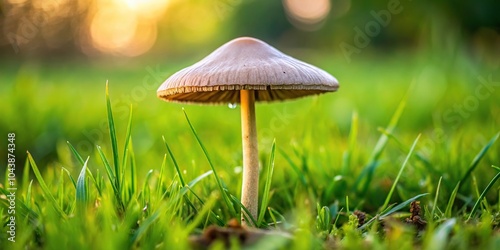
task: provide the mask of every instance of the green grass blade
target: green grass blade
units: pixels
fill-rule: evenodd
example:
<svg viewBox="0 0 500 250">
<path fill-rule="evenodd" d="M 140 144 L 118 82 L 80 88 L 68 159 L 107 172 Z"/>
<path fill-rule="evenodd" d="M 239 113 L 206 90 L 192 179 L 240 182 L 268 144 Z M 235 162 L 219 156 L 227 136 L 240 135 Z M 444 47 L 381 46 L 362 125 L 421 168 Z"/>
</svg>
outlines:
<svg viewBox="0 0 500 250">
<path fill-rule="evenodd" d="M 160 169 L 159 175 L 157 183 L 157 195 L 161 195 L 162 191 L 162 186 L 163 188 L 164 182 L 163 177 L 165 173 L 166 163 L 166 153 L 163 158 L 162 163 Z"/>
<path fill-rule="evenodd" d="M 130 144 L 128 145 L 129 149 L 128 154 L 130 158 L 130 187 L 129 185 L 131 195 L 136 193 L 137 191 L 137 167 L 134 149 L 133 148 L 133 144 L 132 140 L 130 140 Z"/>
<path fill-rule="evenodd" d="M 103 152 L 101 147 L 99 146 L 97 146 L 98 154 L 100 155 L 101 159 L 103 162 L 108 178 L 114 191 L 117 192 L 116 185 L 115 187 L 116 181 L 115 183 L 116 178 L 114 174 L 110 164 Z"/>
<path fill-rule="evenodd" d="M 87 205 L 89 201 L 88 185 L 86 176 L 87 166 L 87 164 L 89 159 L 88 157 L 84 163 L 84 164 L 77 180 L 76 189 L 76 201 L 78 205 L 78 207 L 82 209 L 83 210 Z"/>
<path fill-rule="evenodd" d="M 180 180 L 180 181 L 183 187 L 184 186 L 186 185 L 181 172 L 178 164 L 169 146 L 164 137 L 163 135 L 162 137 L 163 141 L 167 149 L 169 155 L 173 163 Z"/>
<path fill-rule="evenodd" d="M 316 225 L 317 229 L 321 231 L 325 231 L 329 232 L 331 230 L 332 222 L 331 213 L 329 207 L 326 206 L 320 207 L 318 202 L 317 207 L 317 211 L 318 215 L 317 216 Z"/>
<path fill-rule="evenodd" d="M 487 152 L 489 149 L 495 142 L 499 137 L 500 136 L 500 132 L 499 132 L 488 142 L 476 156 L 473 160 L 469 167 L 467 171 L 459 182 L 463 185 L 468 178 L 477 166 L 480 161 Z"/>
<path fill-rule="evenodd" d="M 25 191 L 26 191 L 27 186 L 30 182 L 31 184 L 30 177 L 30 166 L 28 160 L 26 160 L 24 164 L 23 174 L 22 179 L 22 190 Z M 8 176 L 7 174 L 6 176 Z"/>
<path fill-rule="evenodd" d="M 345 197 L 345 201 L 346 211 L 347 215 L 350 215 L 351 211 L 350 213 L 349 200 L 348 196 Z"/>
<path fill-rule="evenodd" d="M 67 141 L 68 146 L 70 149 L 70 150 L 79 163 L 83 166 L 85 162 L 82 157 L 69 141 Z M 102 192 L 97 180 L 93 175 L 89 168 L 87 168 L 87 173 L 88 175 L 96 186 L 100 195 Z M 76 188 L 76 183 L 69 172 L 68 170 L 68 174 L 72 180 Z"/>
<path fill-rule="evenodd" d="M 208 152 L 204 146 L 195 130 L 191 123 L 187 114 L 185 110 L 183 109 L 184 114 L 187 121 L 195 137 L 205 156 L 213 172 L 216 179 L 217 184 L 222 196 L 224 201 L 232 216 L 236 217 L 238 213 L 237 212 L 232 204 L 231 200 L 228 196 L 222 183 L 210 158 L 208 154 Z"/>
<path fill-rule="evenodd" d="M 476 202 L 473 207 L 469 215 L 467 220 L 470 220 L 480 205 L 481 202 L 488 191 L 492 188 L 494 184 L 500 177 L 500 173 L 499 171 L 488 184 L 481 194 Z"/>
<path fill-rule="evenodd" d="M 149 183 L 151 178 L 152 178 L 154 172 L 151 168 L 151 170 L 149 170 L 145 177 L 141 192 L 142 199 L 142 203 L 145 204 L 150 204 L 151 202 L 150 192 Z"/>
<path fill-rule="evenodd" d="M 354 186 L 357 191 L 363 196 L 367 191 L 373 177 L 374 172 L 378 165 L 379 159 L 388 141 L 388 134 L 382 133 L 374 149 L 366 166 L 358 177 L 356 181 Z M 391 134 L 396 127 L 399 120 L 405 108 L 408 95 L 408 91 L 407 93 L 399 104 L 388 125 L 385 131 Z M 408 90 L 412 89 L 413 83 Z M 363 185 L 361 189 L 359 185 Z"/>
<path fill-rule="evenodd" d="M 352 158 L 353 153 L 356 148 L 358 132 L 358 127 L 359 121 L 357 112 L 353 112 L 351 120 L 351 124 L 350 128 L 349 137 L 348 149 L 345 153 L 344 151 L 341 173 L 343 175 L 347 175 L 349 172 L 351 164 Z"/>
<path fill-rule="evenodd" d="M 106 99 L 107 109 L 108 123 L 111 143 L 112 149 L 112 153 L 114 166 L 115 180 L 115 186 L 118 191 L 118 192 L 122 193 L 121 185 L 121 181 L 122 177 L 121 175 L 119 159 L 118 150 L 117 140 L 115 126 L 112 110 L 111 103 L 109 95 L 109 86 L 107 81 L 106 83 Z"/>
<path fill-rule="evenodd" d="M 82 157 L 74 147 L 68 140 L 67 142 L 68 146 L 70 149 L 70 150 L 80 164 L 83 166 L 85 161 L 84 161 Z"/>
<path fill-rule="evenodd" d="M 27 208 L 31 209 L 32 193 L 32 186 L 33 180 L 31 180 L 28 186 L 26 198 L 25 203 Z"/>
<path fill-rule="evenodd" d="M 268 212 L 270 216 L 275 229 L 279 228 L 278 227 L 278 222 L 275 215 L 274 210 L 270 207 L 268 207 Z"/>
<path fill-rule="evenodd" d="M 267 170 L 267 177 L 266 179 L 265 186 L 262 198 L 260 210 L 257 221 L 259 226 L 260 225 L 261 225 L 265 215 L 269 201 L 270 195 L 270 190 L 272 179 L 274 168 L 274 162 L 276 145 L 276 141 L 274 140 L 273 140 L 269 162 Z"/>
<path fill-rule="evenodd" d="M 110 164 L 103 152 L 100 146 L 97 146 L 97 149 L 103 163 L 105 167 L 107 175 L 113 190 L 118 203 L 118 204 L 122 210 L 123 209 L 125 208 L 124 202 L 123 204 L 121 193 L 116 185 L 116 178 L 114 174 Z"/>
<path fill-rule="evenodd" d="M 210 216 L 210 212 L 211 212 L 213 207 L 216 203 L 218 200 L 218 196 L 212 194 L 208 199 L 208 201 L 204 203 L 204 205 L 202 208 L 191 223 L 187 226 L 185 230 L 182 230 L 187 233 L 191 233 L 202 221 L 204 221 L 205 216 Z"/>
<path fill-rule="evenodd" d="M 433 220 L 434 218 L 436 206 L 437 206 L 438 198 L 439 197 L 441 184 L 443 178 L 442 175 L 439 179 L 438 183 L 434 200 L 430 218 Z"/>
<path fill-rule="evenodd" d="M 128 181 L 126 184 L 125 181 L 125 175 L 126 167 L 128 156 L 128 148 L 125 152 L 122 163 L 124 164 L 120 166 L 121 171 L 122 172 L 118 175 L 121 176 L 121 181 L 120 186 L 122 189 L 122 190 L 121 194 L 124 201 L 128 199 L 128 196 L 126 191 L 128 190 L 127 187 Z"/>
<path fill-rule="evenodd" d="M 46 184 L 34 160 L 29 152 L 28 153 L 28 159 L 30 163 L 32 169 L 35 175 L 36 179 L 37 179 L 44 194 L 50 202 L 52 206 L 53 206 L 55 210 L 61 217 L 66 218 L 66 215 L 62 208 L 58 205 L 57 201 L 54 197 L 50 191 L 50 190 Z"/>
<path fill-rule="evenodd" d="M 420 133 L 414 141 L 403 163 L 395 180 L 389 192 L 383 205 L 380 210 L 381 211 L 385 210 L 389 203 L 393 193 L 404 170 L 409 160 L 412 155 L 415 148 L 421 135 Z"/>
<path fill-rule="evenodd" d="M 251 216 L 246 216 L 250 214 L 250 213 L 246 207 L 244 207 L 240 200 L 236 197 L 232 195 L 230 197 L 233 201 L 234 203 L 238 204 L 238 206 L 245 212 L 243 213 L 242 214 L 246 222 L 250 221 L 253 223 L 250 225 L 258 225 L 256 219 Z"/>
<path fill-rule="evenodd" d="M 71 174 L 69 170 L 63 167 L 62 168 L 62 169 L 68 176 L 72 183 L 74 188 L 76 189 L 76 186 L 77 184 L 75 180 Z"/>
<path fill-rule="evenodd" d="M 124 150 L 123 155 L 122 164 L 123 168 L 126 164 L 126 160 L 127 150 L 129 150 L 129 146 L 128 148 L 131 138 L 132 122 L 133 112 L 132 105 L 130 105 L 130 110 L 126 133 L 125 138 Z"/>
<path fill-rule="evenodd" d="M 132 245 L 136 243 L 146 232 L 149 227 L 156 221 L 157 221 L 160 216 L 160 212 L 164 210 L 165 210 L 163 205 L 162 207 L 158 208 L 155 212 L 142 222 L 138 229 L 136 230 L 132 236 L 131 235 L 130 241 L 132 244 Z"/>
<path fill-rule="evenodd" d="M 61 174 L 60 172 L 59 179 L 57 185 L 57 198 L 59 205 L 59 207 L 63 208 L 64 206 L 64 195 L 65 191 L 64 174 L 64 170 L 61 169 Z"/>
<path fill-rule="evenodd" d="M 437 250 L 440 249 L 446 249 L 446 244 L 447 246 L 449 236 L 452 230 L 456 223 L 456 220 L 457 219 L 453 218 L 446 221 L 437 228 L 432 236 L 427 249 Z"/>
<path fill-rule="evenodd" d="M 278 149 L 279 152 L 289 164 L 292 168 L 299 178 L 299 179 L 303 186 L 307 187 L 308 185 L 307 179 L 306 178 L 304 174 L 297 165 L 293 161 L 287 153 L 281 149 Z"/>
<path fill-rule="evenodd" d="M 210 215 L 209 220 L 217 225 L 222 226 L 226 223 L 220 219 L 213 211 L 210 211 Z M 189 193 L 193 194 L 196 199 L 200 202 L 201 206 L 204 206 L 204 201 L 188 186 L 185 187 L 191 192 Z M 199 214 L 198 209 L 196 209 L 187 196 L 184 196 L 186 202 L 191 206 L 192 206 L 195 212 L 195 214 Z"/>
<path fill-rule="evenodd" d="M 199 182 L 205 178 L 213 173 L 213 170 L 210 170 L 198 176 L 189 182 L 188 184 L 181 188 L 181 190 L 180 194 L 184 195 L 185 194 L 187 193 L 188 189 L 192 188 L 194 186 Z"/>
<path fill-rule="evenodd" d="M 447 218 L 451 218 L 452 208 L 456 197 L 460 186 L 460 182 L 458 182 L 453 190 L 451 194 L 447 205 L 445 211 L 445 217 Z"/>
</svg>

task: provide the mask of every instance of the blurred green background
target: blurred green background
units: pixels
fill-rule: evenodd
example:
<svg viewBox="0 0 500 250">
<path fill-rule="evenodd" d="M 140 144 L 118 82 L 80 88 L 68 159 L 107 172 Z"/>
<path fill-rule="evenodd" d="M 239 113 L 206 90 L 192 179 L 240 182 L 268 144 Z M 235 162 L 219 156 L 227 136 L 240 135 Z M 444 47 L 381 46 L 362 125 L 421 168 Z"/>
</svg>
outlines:
<svg viewBox="0 0 500 250">
<path fill-rule="evenodd" d="M 188 175 L 195 176 L 204 171 L 195 168 L 203 158 L 187 125 L 181 107 L 185 109 L 216 163 L 238 172 L 241 165 L 240 118 L 238 108 L 232 109 L 227 106 L 201 106 L 166 103 L 156 98 L 156 90 L 169 75 L 199 60 L 222 44 L 238 36 L 252 36 L 263 40 L 292 56 L 320 67 L 337 77 L 341 87 L 337 93 L 279 103 L 257 105 L 260 150 L 265 158 L 275 137 L 278 147 L 286 153 L 298 149 L 308 152 L 318 168 L 333 167 L 332 178 L 346 148 L 352 114 L 358 112 L 360 125 L 358 137 L 360 146 L 357 165 L 361 166 L 380 136 L 378 128 L 386 126 L 404 95 L 408 92 L 408 104 L 396 132 L 399 140 L 408 146 L 419 133 L 423 133 L 419 150 L 433 158 L 434 154 L 454 148 L 454 155 L 434 157 L 442 169 L 453 169 L 454 164 L 468 165 L 471 154 L 478 151 L 500 128 L 500 2 L 492 0 L 480 1 L 441 1 L 379 0 L 373 1 L 329 0 L 181 0 L 32 0 L 6 0 L 1 3 L 0 70 L 0 136 L 5 136 L 0 148 L 6 149 L 8 131 L 16 133 L 18 172 L 22 167 L 26 150 L 30 152 L 41 166 L 64 166 L 76 172 L 65 142 L 70 141 L 83 156 L 91 156 L 91 162 L 102 165 L 94 149 L 97 144 L 108 150 L 109 146 L 104 93 L 106 80 L 109 85 L 119 137 L 123 142 L 130 106 L 133 107 L 133 143 L 141 173 L 160 166 L 166 152 L 162 140 L 163 135 Z M 391 170 L 402 155 L 394 143 L 383 165 Z M 278 173 L 287 176 L 285 160 L 278 157 L 277 162 L 283 166 Z M 6 162 L 6 154 L 0 153 L 1 162 Z M 461 152 L 470 152 L 463 160 Z"/>
</svg>

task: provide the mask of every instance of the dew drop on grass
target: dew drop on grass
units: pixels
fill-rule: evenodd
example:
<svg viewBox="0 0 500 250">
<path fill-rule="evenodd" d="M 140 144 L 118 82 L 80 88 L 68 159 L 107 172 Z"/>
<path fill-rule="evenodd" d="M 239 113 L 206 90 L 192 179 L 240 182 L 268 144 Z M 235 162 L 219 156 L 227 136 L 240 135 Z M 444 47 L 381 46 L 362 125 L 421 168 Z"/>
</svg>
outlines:
<svg viewBox="0 0 500 250">
<path fill-rule="evenodd" d="M 235 109 L 237 106 L 237 104 L 235 103 L 228 103 L 228 107 L 231 109 Z"/>
</svg>

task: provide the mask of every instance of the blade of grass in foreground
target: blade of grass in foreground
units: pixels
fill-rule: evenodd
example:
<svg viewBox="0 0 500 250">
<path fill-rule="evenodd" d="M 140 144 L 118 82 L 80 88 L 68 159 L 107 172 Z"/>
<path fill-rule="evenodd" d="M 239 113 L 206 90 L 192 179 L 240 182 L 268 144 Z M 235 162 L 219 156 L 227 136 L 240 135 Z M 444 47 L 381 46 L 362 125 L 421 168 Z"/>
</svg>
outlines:
<svg viewBox="0 0 500 250">
<path fill-rule="evenodd" d="M 123 198 L 126 202 L 130 201 L 130 198 L 134 192 L 132 191 L 133 187 L 132 186 L 136 184 L 134 179 L 135 173 L 135 169 L 131 169 L 131 177 L 130 182 L 125 182 L 125 173 L 127 166 L 127 159 L 133 157 L 133 151 L 131 134 L 132 120 L 132 104 L 130 107 L 129 119 L 127 125 L 127 129 L 125 137 L 125 142 L 123 152 L 123 156 L 121 166 L 121 180 L 120 187 L 123 189 L 122 194 Z M 132 162 L 131 167 L 135 166 Z"/>
<path fill-rule="evenodd" d="M 83 211 L 86 207 L 89 201 L 88 184 L 86 181 L 86 175 L 87 165 L 89 158 L 89 156 L 84 163 L 84 164 L 77 180 L 76 189 L 76 201 L 78 205 L 78 209 L 79 208 Z"/>
<path fill-rule="evenodd" d="M 56 199 L 54 197 L 50 191 L 43 178 L 34 160 L 29 152 L 27 152 L 29 161 L 32 169 L 37 179 L 44 194 L 50 202 L 56 211 L 61 217 L 66 218 L 66 215 L 62 209 L 58 204 Z"/>
<path fill-rule="evenodd" d="M 67 141 L 68 146 L 70 149 L 70 150 L 75 157 L 82 166 L 83 166 L 85 162 L 84 161 L 82 157 L 69 141 Z M 99 195 L 102 195 L 102 190 L 97 180 L 93 175 L 89 168 L 85 168 L 87 169 L 87 174 L 88 174 L 95 185 L 99 193 Z M 72 180 L 76 187 L 76 183 L 71 175 L 70 174 L 68 170 L 67 172 L 68 174 Z"/>
<path fill-rule="evenodd" d="M 70 171 L 63 167 L 61 169 L 63 170 L 71 181 L 73 185 L 73 186 L 76 190 L 76 187 L 77 183 L 76 182 L 72 176 L 70 172 Z"/>
<path fill-rule="evenodd" d="M 445 210 L 445 216 L 446 218 L 450 218 L 451 217 L 452 209 L 455 199 L 458 193 L 458 190 L 460 186 L 460 182 L 458 182 L 452 192 L 449 199 L 447 206 Z"/>
<path fill-rule="evenodd" d="M 237 213 L 230 199 L 224 189 L 222 182 L 219 177 L 213 164 L 208 154 L 208 152 L 204 146 L 194 128 L 191 123 L 185 110 L 183 109 L 184 114 L 187 121 L 198 143 L 202 149 L 203 152 L 212 170 L 217 182 L 218 187 L 220 191 L 224 201 L 231 214 L 233 217 L 237 217 Z"/>
<path fill-rule="evenodd" d="M 129 118 L 127 126 L 126 134 L 125 138 L 125 142 L 123 154 L 122 165 L 124 167 L 126 162 L 126 158 L 128 147 L 131 137 L 132 118 L 133 112 L 132 105 L 130 105 L 130 109 Z"/>
<path fill-rule="evenodd" d="M 230 197 L 233 201 L 234 203 L 238 204 L 238 206 L 245 212 L 241 214 L 244 216 L 245 221 L 251 221 L 252 223 L 252 225 L 258 225 L 256 219 L 251 216 L 246 216 L 250 214 L 250 213 L 246 207 L 244 207 L 240 200 L 236 197 L 232 195 Z"/>
<path fill-rule="evenodd" d="M 125 205 L 123 203 L 120 191 L 116 185 L 116 176 L 114 175 L 110 165 L 100 146 L 97 146 L 97 149 L 102 161 L 104 165 L 109 179 L 115 195 L 115 197 L 117 200 L 118 204 L 122 210 L 125 209 Z"/>
<path fill-rule="evenodd" d="M 448 241 L 448 238 L 452 230 L 456 223 L 456 220 L 457 219 L 453 218 L 446 221 L 442 224 L 435 230 L 433 235 L 430 241 L 428 242 L 429 244 L 427 249 L 445 249 L 445 247 Z"/>
<path fill-rule="evenodd" d="M 213 170 L 210 170 L 200 175 L 192 180 L 186 185 L 181 188 L 180 194 L 184 195 L 185 194 L 186 194 L 188 190 L 192 188 L 199 182 L 205 178 L 213 173 Z"/>
<path fill-rule="evenodd" d="M 70 150 L 75 157 L 82 166 L 83 166 L 85 161 L 84 161 L 82 157 L 69 141 L 67 141 L 68 146 L 70 149 Z"/>
<path fill-rule="evenodd" d="M 435 211 L 437 204 L 438 198 L 440 193 L 440 189 L 443 176 L 442 178 L 442 175 L 439 179 L 436 190 L 436 192 L 434 200 L 430 218 L 433 220 L 434 218 Z"/>
<path fill-rule="evenodd" d="M 149 227 L 160 217 L 161 212 L 164 212 L 165 209 L 165 205 L 162 205 L 150 216 L 142 222 L 138 229 L 133 234 L 130 239 L 131 246 L 137 242 L 146 232 Z"/>
<path fill-rule="evenodd" d="M 113 159 L 114 166 L 115 182 L 115 186 L 117 190 L 119 197 L 121 197 L 122 190 L 121 187 L 121 179 L 123 178 L 121 175 L 119 159 L 117 141 L 115 126 L 112 111 L 111 103 L 109 95 L 109 86 L 107 81 L 106 83 L 106 90 L 105 92 L 107 108 L 108 123 L 111 142 Z"/>
<path fill-rule="evenodd" d="M 188 225 L 184 231 L 184 232 L 188 234 L 192 232 L 203 220 L 204 217 L 205 219 L 205 216 L 210 216 L 210 212 L 211 212 L 218 199 L 217 195 L 212 194 L 204 204 L 202 208 L 198 213 L 192 222 Z"/>
<path fill-rule="evenodd" d="M 477 166 L 480 161 L 487 152 L 489 149 L 495 142 L 499 137 L 500 136 L 500 132 L 499 132 L 488 142 L 476 156 L 473 160 L 467 171 L 464 175 L 460 181 L 461 184 L 463 184 L 468 178 Z"/>
<path fill-rule="evenodd" d="M 389 192 L 383 205 L 380 210 L 381 211 L 385 210 L 387 207 L 389 203 L 396 186 L 409 160 L 412 155 L 414 150 L 421 135 L 420 133 L 414 141 L 411 147 L 409 152 L 406 157 L 403 163 L 395 180 Z"/>
<path fill-rule="evenodd" d="M 129 148 L 128 153 L 130 157 L 130 181 L 129 185 L 130 195 L 136 194 L 137 190 L 137 168 L 135 154 L 134 152 L 132 140 L 130 140 L 130 144 L 128 146 Z"/>
<path fill-rule="evenodd" d="M 220 219 L 213 211 L 210 211 L 209 220 L 213 223 L 219 226 L 222 226 L 226 223 Z M 194 196 L 203 207 L 205 203 L 189 186 L 186 186 L 186 189 L 191 192 L 190 193 L 194 195 Z M 192 206 L 194 210 L 194 214 L 198 214 L 198 209 L 196 209 L 187 196 L 185 200 L 191 206 Z"/>
<path fill-rule="evenodd" d="M 274 169 L 274 162 L 276 145 L 276 141 L 274 140 L 273 140 L 269 162 L 267 171 L 267 175 L 263 196 L 261 203 L 261 206 L 257 221 L 259 226 L 262 222 L 269 202 L 269 196 L 271 183 Z"/>
<path fill-rule="evenodd" d="M 494 184 L 500 177 L 500 172 L 496 174 L 483 191 L 478 199 L 474 205 L 471 212 L 470 213 L 467 220 L 470 220 L 472 216 L 473 216 L 487 192 L 489 191 Z M 495 169 L 495 166 L 491 166 L 494 167 Z"/>
<path fill-rule="evenodd" d="M 167 149 L 169 155 L 173 163 L 180 180 L 181 183 L 183 187 L 186 185 L 184 181 L 178 164 L 167 142 L 166 141 L 164 136 L 162 136 L 163 141 Z"/>
</svg>

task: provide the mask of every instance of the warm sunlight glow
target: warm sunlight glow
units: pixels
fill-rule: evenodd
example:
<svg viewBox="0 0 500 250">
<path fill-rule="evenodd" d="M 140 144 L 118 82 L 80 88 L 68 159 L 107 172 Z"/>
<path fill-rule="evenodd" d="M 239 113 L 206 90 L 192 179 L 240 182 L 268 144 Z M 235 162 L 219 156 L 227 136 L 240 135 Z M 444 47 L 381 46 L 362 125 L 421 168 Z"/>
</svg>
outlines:
<svg viewBox="0 0 500 250">
<path fill-rule="evenodd" d="M 145 18 L 152 19 L 156 19 L 160 18 L 167 8 L 170 1 L 168 0 L 114 0 L 118 3 L 122 3 L 124 2 L 126 6 L 137 14 Z"/>
<path fill-rule="evenodd" d="M 118 52 L 129 45 L 134 36 L 137 23 L 135 16 L 122 10 L 113 9 L 109 8 L 110 9 L 100 9 L 95 15 L 90 26 L 92 41 L 96 48 L 103 51 L 111 51 Z"/>
<path fill-rule="evenodd" d="M 301 28 L 308 29 L 307 27 L 315 26 L 323 21 L 328 15 L 330 11 L 331 6 L 329 0 L 310 0 L 306 1 L 302 0 L 283 0 L 283 4 L 288 16 L 292 20 L 290 20 L 296 27 Z"/>
<path fill-rule="evenodd" d="M 109 8 L 110 9 L 100 9 L 95 15 L 90 26 L 90 33 L 93 45 L 98 51 L 119 54 L 126 54 L 129 47 L 133 44 L 136 37 L 136 31 L 138 24 L 137 18 L 123 9 L 121 10 Z"/>
<path fill-rule="evenodd" d="M 103 53 L 117 54 L 128 56 L 138 56 L 150 50 L 157 38 L 157 19 L 165 11 L 168 1 L 152 0 L 139 1 L 137 0 L 128 0 L 124 1 L 114 0 L 101 0 L 97 11 L 93 16 L 89 25 L 91 45 L 97 50 Z"/>
</svg>

